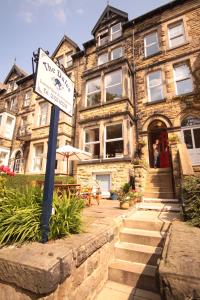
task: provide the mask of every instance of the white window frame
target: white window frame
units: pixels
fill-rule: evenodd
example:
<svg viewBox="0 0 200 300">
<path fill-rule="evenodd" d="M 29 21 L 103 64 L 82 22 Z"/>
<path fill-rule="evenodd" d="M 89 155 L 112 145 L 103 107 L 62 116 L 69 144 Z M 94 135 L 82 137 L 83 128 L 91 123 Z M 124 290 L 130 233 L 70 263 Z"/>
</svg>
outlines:
<svg viewBox="0 0 200 300">
<path fill-rule="evenodd" d="M 153 32 L 146 34 L 144 38 L 144 43 L 145 57 L 150 57 L 150 56 L 155 54 L 159 52 L 159 46 L 158 33 L 157 31 L 153 31 Z M 148 55 L 147 54 L 147 48 L 151 47 L 151 46 L 155 45 L 156 43 L 158 47 L 158 51 L 152 54 Z M 156 34 L 156 42 L 152 43 L 148 45 L 147 46 L 146 39 L 147 37 L 151 35 L 154 35 L 152 34 Z"/>
<path fill-rule="evenodd" d="M 5 127 L 4 136 L 9 139 L 12 139 L 14 128 L 14 126 L 15 118 L 10 116 L 11 115 L 7 115 L 6 118 Z M 10 126 L 7 130 L 7 122 L 8 118 L 12 119 L 12 121 Z"/>
<path fill-rule="evenodd" d="M 109 33 L 108 29 L 105 30 L 99 33 L 98 38 L 98 46 L 102 46 L 108 43 L 109 41 Z M 106 34 L 106 36 L 102 38 L 100 37 L 104 35 Z M 101 41 L 104 41 L 105 39 L 106 41 L 102 43 Z"/>
<path fill-rule="evenodd" d="M 107 101 L 106 92 L 107 88 L 108 88 L 121 85 L 122 89 L 122 98 L 123 96 L 123 76 L 122 69 L 118 69 L 118 70 L 113 71 L 109 73 L 105 74 L 104 81 L 104 98 L 106 103 Z M 116 84 L 114 84 L 107 86 L 106 80 L 107 76 L 108 76 L 113 73 L 117 72 L 120 71 L 121 75 L 121 82 L 120 82 Z"/>
<path fill-rule="evenodd" d="M 100 127 L 96 126 L 97 127 L 85 128 L 84 131 L 84 151 L 88 152 L 85 150 L 85 146 L 90 145 L 99 144 L 101 150 L 100 135 Z M 99 129 L 99 141 L 90 142 L 86 142 L 86 131 L 91 130 L 93 129 Z M 91 160 L 97 160 L 101 158 L 95 158 L 91 157 Z M 92 152 L 91 154 L 93 155 Z"/>
<path fill-rule="evenodd" d="M 9 160 L 10 150 L 5 148 L 0 148 L 0 154 L 3 152 L 5 154 L 4 161 L 3 160 L 2 165 L 6 165 L 7 167 Z M 1 162 L 0 164 L 1 166 Z"/>
<path fill-rule="evenodd" d="M 186 42 L 186 36 L 184 24 L 183 20 L 179 20 L 179 21 L 172 23 L 168 25 L 168 36 L 169 46 L 170 48 L 174 48 L 178 47 L 182 45 Z M 182 34 L 176 36 L 172 38 L 171 39 L 170 29 L 175 27 L 180 24 L 181 24 L 182 26 L 183 31 Z M 182 36 L 184 37 L 184 42 L 179 44 L 175 46 L 172 46 L 171 40 L 179 37 Z"/>
<path fill-rule="evenodd" d="M 101 77 L 96 77 L 92 79 L 91 79 L 86 82 L 86 94 L 85 103 L 85 107 L 90 107 L 94 106 L 92 105 L 89 106 L 88 103 L 88 98 L 87 100 L 88 95 L 90 95 L 94 94 L 98 92 L 100 92 L 100 100 L 99 105 L 101 102 L 101 92 L 102 94 L 101 85 Z M 92 92 L 88 93 L 88 83 L 94 80 L 96 80 L 99 79 L 99 84 L 100 82 L 99 86 L 99 90 L 96 90 Z M 94 104 L 97 105 L 99 104 Z"/>
<path fill-rule="evenodd" d="M 10 110 L 16 109 L 17 107 L 17 97 L 15 96 L 13 97 L 11 97 L 10 100 Z"/>
<path fill-rule="evenodd" d="M 111 50 L 111 60 L 113 60 L 121 58 L 123 55 L 123 51 L 122 46 L 118 46 L 120 47 L 115 47 L 115 48 Z M 121 55 L 117 58 L 113 58 L 113 52 L 118 49 L 122 50 L 120 51 Z"/>
<path fill-rule="evenodd" d="M 72 58 L 73 52 L 72 51 L 68 53 L 66 53 L 66 68 L 67 68 L 73 65 L 73 59 Z"/>
<path fill-rule="evenodd" d="M 111 41 L 115 40 L 121 36 L 122 34 L 122 27 L 121 22 L 119 23 L 117 23 L 111 26 L 110 33 L 110 39 Z M 113 27 L 117 26 L 115 25 L 120 25 L 120 29 L 118 30 L 113 33 Z M 120 36 L 118 36 L 118 37 L 113 39 L 113 35 L 117 33 L 120 32 Z"/>
<path fill-rule="evenodd" d="M 43 163 L 44 146 L 44 143 L 37 143 L 39 144 L 34 144 L 34 153 L 33 164 L 32 168 L 33 172 L 40 172 L 42 171 Z M 36 147 L 38 146 L 43 146 L 43 152 L 38 156 L 36 156 Z M 38 170 L 35 169 L 35 162 L 37 159 L 41 162 L 39 162 L 40 166 L 40 169 Z"/>
<path fill-rule="evenodd" d="M 148 102 L 152 102 L 153 103 L 164 99 L 163 86 L 163 85 L 162 71 L 161 70 L 157 70 L 147 74 L 147 81 L 148 97 Z M 155 85 L 150 87 L 149 75 L 153 73 L 155 73 L 158 72 L 161 74 L 161 83 L 157 85 Z M 162 98 L 158 100 L 152 100 L 151 97 L 151 91 L 150 93 L 151 88 L 154 88 L 159 86 L 161 86 L 162 88 Z"/>
<path fill-rule="evenodd" d="M 48 113 L 49 107 L 48 102 L 43 102 L 39 103 L 39 113 L 38 120 L 38 124 L 39 128 L 41 126 L 46 126 L 48 122 Z M 45 123 L 42 122 L 43 117 L 42 113 L 41 108 L 42 105 L 46 105 L 47 109 L 46 110 L 46 116 Z"/>
<path fill-rule="evenodd" d="M 178 96 L 190 93 L 192 93 L 194 89 L 192 77 L 191 71 L 188 63 L 186 62 L 182 62 L 184 63 L 181 63 L 173 65 L 173 68 L 174 82 L 176 94 Z M 187 93 L 182 93 L 180 94 L 178 93 L 177 82 L 181 82 L 182 81 L 187 80 L 190 79 L 192 83 L 192 91 Z M 188 66 L 188 68 L 190 72 L 189 76 L 182 79 L 181 80 L 176 78 L 176 70 L 175 72 L 176 67 L 183 66 L 184 64 L 187 68 Z"/>
<path fill-rule="evenodd" d="M 98 55 L 98 66 L 102 65 L 108 62 L 109 61 L 108 52 L 104 52 L 104 53 Z M 106 61 L 102 63 L 100 63 L 100 57 L 104 56 L 105 54 L 106 56 Z"/>
<path fill-rule="evenodd" d="M 123 122 L 118 122 L 120 123 L 107 124 L 105 125 L 104 130 L 104 159 L 115 159 L 118 157 L 106 157 L 106 143 L 111 142 L 119 141 L 123 141 L 123 152 L 121 156 L 119 156 L 121 157 L 119 158 L 124 157 L 124 135 Z M 120 138 L 108 139 L 106 138 L 107 132 L 107 127 L 114 126 L 116 125 L 121 125 L 122 127 L 122 137 Z"/>
<path fill-rule="evenodd" d="M 26 91 L 26 92 L 24 96 L 23 107 L 28 107 L 30 105 L 31 95 L 32 97 L 32 92 L 33 91 L 30 90 Z"/>
</svg>

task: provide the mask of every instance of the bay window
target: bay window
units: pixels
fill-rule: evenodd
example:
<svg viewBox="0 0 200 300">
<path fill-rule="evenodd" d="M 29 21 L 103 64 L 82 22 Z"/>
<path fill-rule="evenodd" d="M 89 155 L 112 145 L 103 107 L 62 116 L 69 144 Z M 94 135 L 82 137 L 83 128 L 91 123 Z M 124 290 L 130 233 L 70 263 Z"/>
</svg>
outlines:
<svg viewBox="0 0 200 300">
<path fill-rule="evenodd" d="M 163 89 L 162 76 L 161 71 L 154 71 L 156 72 L 149 73 L 147 77 L 148 93 L 148 97 L 150 102 L 162 100 L 163 98 Z"/>
<path fill-rule="evenodd" d="M 176 89 L 176 94 L 179 95 L 180 95 L 192 92 L 193 90 L 193 85 L 190 71 L 189 66 L 185 63 L 183 64 L 174 66 L 174 77 Z"/>
<path fill-rule="evenodd" d="M 92 128 L 90 129 L 86 129 L 85 132 L 85 143 L 84 150 L 91 153 L 94 159 L 100 158 L 100 145 L 99 132 L 99 128 Z"/>
<path fill-rule="evenodd" d="M 123 139 L 122 124 L 116 124 L 114 125 L 107 125 L 105 128 L 105 156 L 106 158 L 119 157 L 123 157 Z"/>
<path fill-rule="evenodd" d="M 169 25 L 168 29 L 169 37 L 169 44 L 170 48 L 176 47 L 180 45 L 185 43 L 186 40 L 184 28 L 183 21 L 181 21 L 174 24 Z"/>
<path fill-rule="evenodd" d="M 151 56 L 152 55 L 158 52 L 159 50 L 158 37 L 157 32 L 152 32 L 154 33 L 151 33 L 145 36 L 144 41 L 145 53 L 145 57 Z"/>
<path fill-rule="evenodd" d="M 116 71 L 115 71 L 106 75 L 105 78 L 105 86 L 106 102 L 117 99 L 122 97 L 122 70 L 118 70 Z"/>
<path fill-rule="evenodd" d="M 99 78 L 93 79 L 87 82 L 86 89 L 87 107 L 94 106 L 92 105 L 100 104 L 101 100 L 100 80 L 100 76 Z"/>
</svg>

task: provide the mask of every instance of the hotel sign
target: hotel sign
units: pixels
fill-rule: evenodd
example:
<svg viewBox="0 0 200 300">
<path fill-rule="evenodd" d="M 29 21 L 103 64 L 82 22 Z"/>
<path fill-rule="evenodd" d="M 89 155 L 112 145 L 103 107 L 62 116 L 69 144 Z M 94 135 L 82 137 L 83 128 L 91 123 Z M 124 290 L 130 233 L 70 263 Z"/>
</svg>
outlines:
<svg viewBox="0 0 200 300">
<path fill-rule="evenodd" d="M 39 95 L 44 98 L 51 103 L 59 107 L 62 111 L 71 116 L 72 116 L 73 110 L 74 88 L 74 83 L 70 79 L 51 59 L 40 47 L 39 52 L 39 60 L 37 66 L 35 86 L 35 92 Z"/>
</svg>

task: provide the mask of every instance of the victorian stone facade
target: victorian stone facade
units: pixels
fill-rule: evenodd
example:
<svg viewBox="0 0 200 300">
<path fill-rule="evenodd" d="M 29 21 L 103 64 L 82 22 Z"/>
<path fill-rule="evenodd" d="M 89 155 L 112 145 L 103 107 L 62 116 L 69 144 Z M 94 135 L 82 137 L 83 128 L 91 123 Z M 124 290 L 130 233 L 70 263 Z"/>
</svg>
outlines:
<svg viewBox="0 0 200 300">
<path fill-rule="evenodd" d="M 176 157 L 179 151 L 168 146 L 174 142 L 185 143 L 194 169 L 198 170 L 200 163 L 200 109 L 199 76 L 200 40 L 199 34 L 200 24 L 199 18 L 200 10 L 200 4 L 198 0 L 176 0 L 135 19 L 129 21 L 127 13 L 108 5 L 92 30 L 92 39 L 83 44 L 83 51 L 68 37 L 63 38 L 52 55 L 52 59 L 58 59 L 75 84 L 76 93 L 73 119 L 61 113 L 59 122 L 58 145 L 62 146 L 68 143 L 91 153 L 91 160 L 73 163 L 73 173 L 81 184 L 86 185 L 90 182 L 99 182 L 104 195 L 108 197 L 111 189 L 118 189 L 135 175 L 132 162 L 138 160 L 148 168 L 154 167 L 153 148 L 154 141 L 159 139 L 160 151 L 160 160 L 159 164 L 160 168 L 179 169 Z M 28 173 L 44 173 L 45 169 L 50 113 L 50 104 L 41 99 L 32 92 L 33 86 L 33 75 L 27 75 L 15 65 L 0 88 L 1 118 L 1 128 L 13 127 L 13 136 L 5 137 L 6 131 L 1 129 L 1 155 L 1 159 L 5 164 L 9 163 L 17 172 Z M 12 102 L 13 95 L 17 97 L 16 103 L 17 111 L 9 110 L 6 103 L 7 99 Z M 58 161 L 55 171 L 60 174 L 65 173 L 66 167 L 65 163 Z M 8 88 L 10 82 L 16 82 L 12 92 Z M 18 167 L 18 156 L 21 160 Z"/>
</svg>

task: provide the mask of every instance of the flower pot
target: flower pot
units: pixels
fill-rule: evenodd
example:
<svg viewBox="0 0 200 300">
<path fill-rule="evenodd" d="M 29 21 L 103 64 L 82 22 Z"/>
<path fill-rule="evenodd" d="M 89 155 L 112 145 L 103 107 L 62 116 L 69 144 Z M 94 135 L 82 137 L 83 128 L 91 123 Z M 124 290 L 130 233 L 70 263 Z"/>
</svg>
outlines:
<svg viewBox="0 0 200 300">
<path fill-rule="evenodd" d="M 129 207 L 129 202 L 120 202 L 120 208 L 123 209 L 128 209 Z"/>
<path fill-rule="evenodd" d="M 135 202 L 135 199 L 131 199 L 129 202 L 129 206 L 131 207 L 134 206 Z"/>
<path fill-rule="evenodd" d="M 110 196 L 111 200 L 118 200 L 118 194 L 114 192 L 111 192 Z"/>
</svg>

